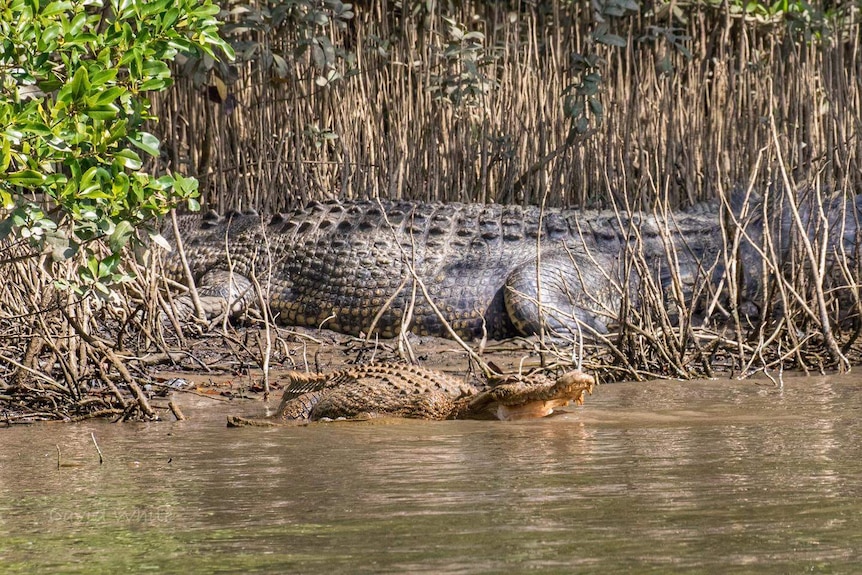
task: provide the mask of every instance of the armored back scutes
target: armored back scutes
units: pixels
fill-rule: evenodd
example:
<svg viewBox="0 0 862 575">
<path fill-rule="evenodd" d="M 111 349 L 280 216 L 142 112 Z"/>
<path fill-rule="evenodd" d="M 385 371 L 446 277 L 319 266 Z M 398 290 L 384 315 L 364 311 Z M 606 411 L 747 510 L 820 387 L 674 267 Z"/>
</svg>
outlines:
<svg viewBox="0 0 862 575">
<path fill-rule="evenodd" d="M 694 278 L 713 265 L 722 245 L 717 213 L 676 213 L 667 217 L 652 214 L 550 209 L 543 213 L 536 207 L 434 203 L 358 201 L 354 202 L 313 202 L 302 209 L 264 219 L 254 212 L 179 217 L 179 226 L 189 263 L 197 281 L 216 269 L 269 283 L 270 307 L 276 320 L 285 325 L 323 327 L 350 334 L 374 332 L 385 338 L 394 336 L 404 327 L 419 334 L 448 336 L 446 327 L 422 293 L 422 285 L 452 328 L 461 336 L 496 338 L 535 331 L 542 321 L 556 332 L 581 333 L 580 321 L 591 331 L 605 332 L 621 297 L 620 285 L 626 282 L 624 255 L 633 248 L 656 273 L 658 282 L 667 281 L 668 267 Z M 181 278 L 179 259 L 171 257 L 167 265 L 172 274 Z M 539 315 L 535 301 L 549 308 Z"/>
</svg>

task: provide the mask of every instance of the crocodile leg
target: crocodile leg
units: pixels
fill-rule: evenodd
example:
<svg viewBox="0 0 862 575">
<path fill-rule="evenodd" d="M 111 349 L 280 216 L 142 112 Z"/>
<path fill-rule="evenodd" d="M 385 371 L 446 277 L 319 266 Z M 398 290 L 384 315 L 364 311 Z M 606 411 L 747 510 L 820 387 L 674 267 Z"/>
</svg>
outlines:
<svg viewBox="0 0 862 575">
<path fill-rule="evenodd" d="M 623 291 L 620 285 L 620 263 L 617 257 L 589 251 L 581 247 L 561 250 L 542 255 L 538 271 L 536 262 L 530 262 L 514 270 L 506 280 L 505 302 L 506 308 L 515 327 L 525 335 L 539 333 L 542 323 L 548 335 L 570 339 L 606 333 L 610 324 L 615 323 L 620 307 Z"/>
<path fill-rule="evenodd" d="M 208 272 L 198 281 L 197 291 L 205 318 L 211 320 L 228 313 L 230 317 L 235 317 L 240 314 L 254 304 L 255 298 L 254 287 L 249 279 L 239 274 L 234 274 L 221 270 L 213 270 Z M 194 305 L 190 295 L 184 295 L 175 299 L 174 304 L 180 318 L 190 318 L 194 313 Z"/>
</svg>

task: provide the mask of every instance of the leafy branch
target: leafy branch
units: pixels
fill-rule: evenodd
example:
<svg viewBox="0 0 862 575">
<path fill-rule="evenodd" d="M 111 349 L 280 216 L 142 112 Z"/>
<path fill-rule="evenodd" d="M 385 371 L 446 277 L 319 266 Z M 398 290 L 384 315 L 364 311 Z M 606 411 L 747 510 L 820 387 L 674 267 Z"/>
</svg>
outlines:
<svg viewBox="0 0 862 575">
<path fill-rule="evenodd" d="M 0 193 L 0 240 L 12 236 L 28 241 L 37 252 L 48 252 L 56 262 L 81 257 L 76 281 L 66 285 L 82 293 L 93 291 L 107 296 L 113 283 L 129 279 L 121 270 L 120 251 L 137 237 L 134 229 L 183 201 L 196 208 L 197 180 L 170 173 L 156 177 L 144 171 L 144 157 L 159 158 L 160 141 L 142 128 L 152 118 L 146 92 L 163 90 L 173 83 L 167 63 L 179 54 L 203 53 L 214 57 L 217 49 L 232 58 L 233 49 L 218 36 L 218 5 L 190 0 L 60 0 L 48 2 L 13 0 L 0 3 Z"/>
</svg>

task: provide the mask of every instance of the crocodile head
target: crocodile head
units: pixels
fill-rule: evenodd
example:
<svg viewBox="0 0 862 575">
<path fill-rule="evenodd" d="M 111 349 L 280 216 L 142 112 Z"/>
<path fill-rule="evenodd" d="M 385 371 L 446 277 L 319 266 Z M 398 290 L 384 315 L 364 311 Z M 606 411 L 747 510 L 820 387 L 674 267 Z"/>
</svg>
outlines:
<svg viewBox="0 0 862 575">
<path fill-rule="evenodd" d="M 487 418 L 503 420 L 515 420 L 544 417 L 553 413 L 556 408 L 563 407 L 573 402 L 579 405 L 583 404 L 585 393 L 591 393 L 596 381 L 592 376 L 579 370 L 573 370 L 555 379 L 539 373 L 522 376 L 513 375 L 501 377 L 498 381 L 492 382 L 493 387 L 480 393 L 469 401 L 463 410 L 455 415 L 456 418 Z"/>
</svg>

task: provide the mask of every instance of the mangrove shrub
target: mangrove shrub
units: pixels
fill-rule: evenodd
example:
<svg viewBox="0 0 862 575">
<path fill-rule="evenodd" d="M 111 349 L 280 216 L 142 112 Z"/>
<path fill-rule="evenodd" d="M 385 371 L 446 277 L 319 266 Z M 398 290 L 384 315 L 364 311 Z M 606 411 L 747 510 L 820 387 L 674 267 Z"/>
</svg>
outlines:
<svg viewBox="0 0 862 575">
<path fill-rule="evenodd" d="M 54 261 L 80 258 L 76 282 L 71 286 L 81 292 L 108 293 L 110 284 L 124 279 L 119 252 L 135 236 L 135 228 L 183 201 L 196 205 L 197 181 L 172 172 L 157 177 L 144 170 L 146 165 L 156 165 L 160 150 L 159 140 L 143 128 L 151 118 L 147 93 L 166 89 L 172 82 L 168 63 L 181 53 L 232 57 L 234 51 L 218 36 L 218 6 L 207 0 L 61 0 L 49 2 L 37 0 L 0 0 L 0 237 L 29 242 L 38 253 L 50 253 Z"/>
</svg>

